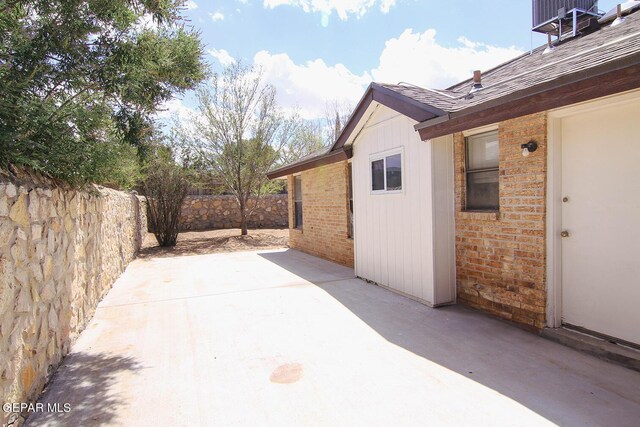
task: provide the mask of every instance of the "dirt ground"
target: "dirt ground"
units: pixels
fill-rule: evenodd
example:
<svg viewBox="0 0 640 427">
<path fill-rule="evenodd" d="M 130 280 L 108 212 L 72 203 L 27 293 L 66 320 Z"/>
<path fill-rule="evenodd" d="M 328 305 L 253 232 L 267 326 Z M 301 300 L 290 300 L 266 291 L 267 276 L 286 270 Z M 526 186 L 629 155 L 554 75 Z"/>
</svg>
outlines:
<svg viewBox="0 0 640 427">
<path fill-rule="evenodd" d="M 240 229 L 227 229 L 223 230 L 216 230 L 184 232 L 179 234 L 176 246 L 168 248 L 160 248 L 153 233 L 148 233 L 143 243 L 143 247 L 139 254 L 140 258 L 177 256 L 186 255 L 196 255 L 226 252 L 248 251 L 264 249 L 275 249 L 287 247 L 289 234 L 288 229 L 250 229 L 247 236 L 241 236 Z"/>
</svg>

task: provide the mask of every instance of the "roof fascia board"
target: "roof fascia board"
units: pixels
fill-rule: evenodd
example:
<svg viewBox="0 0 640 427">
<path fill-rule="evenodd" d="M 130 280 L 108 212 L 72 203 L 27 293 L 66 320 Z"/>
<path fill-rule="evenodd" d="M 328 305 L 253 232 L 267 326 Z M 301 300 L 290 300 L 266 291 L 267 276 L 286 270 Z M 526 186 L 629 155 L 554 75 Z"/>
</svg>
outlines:
<svg viewBox="0 0 640 427">
<path fill-rule="evenodd" d="M 278 169 L 268 173 L 267 176 L 270 179 L 275 179 L 303 171 L 349 159 L 352 155 L 351 149 L 344 149 L 330 152 L 321 156 L 310 159 L 306 161 Z"/>
<path fill-rule="evenodd" d="M 505 96 L 450 115 L 449 119 L 444 121 L 439 119 L 424 121 L 414 127 L 419 133 L 422 140 L 426 140 L 480 126 L 586 101 L 634 89 L 640 87 L 640 53 L 629 56 L 622 60 L 608 63 L 601 66 L 566 76 L 535 86 Z"/>
<path fill-rule="evenodd" d="M 371 83 L 363 96 L 357 106 L 343 130 L 331 148 L 330 152 L 335 150 L 344 146 L 348 138 L 355 128 L 373 100 L 373 83 Z"/>
<path fill-rule="evenodd" d="M 358 138 L 362 131 L 366 128 L 374 114 L 376 113 L 381 104 L 373 100 L 365 110 L 361 118 L 353 130 L 349 135 L 345 142 L 344 148 L 351 147 L 355 142 Z"/>
<path fill-rule="evenodd" d="M 361 99 L 344 129 L 332 147 L 331 151 L 337 150 L 345 145 L 350 139 L 351 134 L 358 128 L 358 125 L 371 103 L 375 101 L 383 105 L 417 121 L 422 122 L 430 118 L 446 114 L 444 111 L 429 105 L 414 100 L 404 95 L 398 93 L 374 83 L 371 83 L 365 94 Z"/>
<path fill-rule="evenodd" d="M 437 125 L 448 121 L 452 118 L 450 113 L 446 113 L 445 115 L 417 123 L 414 127 L 415 130 L 418 131 L 421 129 L 428 127 Z"/>
</svg>

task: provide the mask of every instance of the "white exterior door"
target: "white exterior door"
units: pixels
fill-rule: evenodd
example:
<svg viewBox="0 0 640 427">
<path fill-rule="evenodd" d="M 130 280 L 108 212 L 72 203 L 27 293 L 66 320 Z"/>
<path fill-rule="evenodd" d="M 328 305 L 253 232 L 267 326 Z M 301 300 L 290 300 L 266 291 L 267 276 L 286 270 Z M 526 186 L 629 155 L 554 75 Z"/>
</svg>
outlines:
<svg viewBox="0 0 640 427">
<path fill-rule="evenodd" d="M 629 103 L 582 113 L 562 119 L 562 227 L 569 235 L 562 238 L 562 323 L 581 327 L 640 345 L 640 101 Z"/>
</svg>

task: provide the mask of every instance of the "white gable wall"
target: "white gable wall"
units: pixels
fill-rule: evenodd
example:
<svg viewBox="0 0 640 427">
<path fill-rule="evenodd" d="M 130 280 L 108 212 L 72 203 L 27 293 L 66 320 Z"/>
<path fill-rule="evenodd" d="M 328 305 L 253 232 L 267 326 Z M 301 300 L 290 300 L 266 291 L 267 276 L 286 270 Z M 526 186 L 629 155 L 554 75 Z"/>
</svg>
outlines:
<svg viewBox="0 0 640 427">
<path fill-rule="evenodd" d="M 352 159 L 354 194 L 355 267 L 356 275 L 431 305 L 447 304 L 455 301 L 454 215 L 453 204 L 453 145 L 451 137 L 443 137 L 430 142 L 423 142 L 413 128 L 415 121 L 379 104 L 355 139 Z M 379 153 L 398 148 L 402 149 L 402 192 L 393 194 L 372 194 L 370 157 Z"/>
</svg>

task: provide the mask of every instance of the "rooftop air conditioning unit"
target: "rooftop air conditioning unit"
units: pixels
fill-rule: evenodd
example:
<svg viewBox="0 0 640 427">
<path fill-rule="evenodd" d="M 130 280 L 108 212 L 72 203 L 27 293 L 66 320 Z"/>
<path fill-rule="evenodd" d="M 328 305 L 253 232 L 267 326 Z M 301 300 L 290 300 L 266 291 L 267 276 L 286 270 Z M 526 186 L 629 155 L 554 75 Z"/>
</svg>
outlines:
<svg viewBox="0 0 640 427">
<path fill-rule="evenodd" d="M 580 25 L 594 17 L 597 18 L 600 16 L 598 12 L 597 0 L 532 0 L 533 31 L 551 34 L 559 36 L 573 30 L 574 36 Z"/>
</svg>

